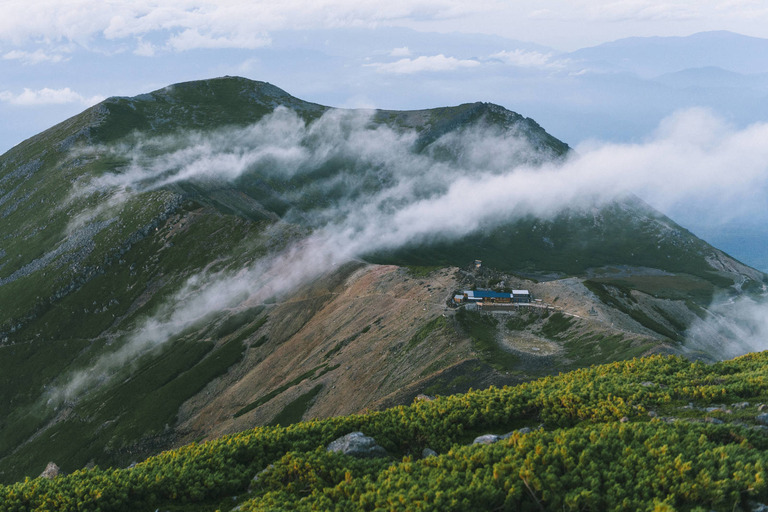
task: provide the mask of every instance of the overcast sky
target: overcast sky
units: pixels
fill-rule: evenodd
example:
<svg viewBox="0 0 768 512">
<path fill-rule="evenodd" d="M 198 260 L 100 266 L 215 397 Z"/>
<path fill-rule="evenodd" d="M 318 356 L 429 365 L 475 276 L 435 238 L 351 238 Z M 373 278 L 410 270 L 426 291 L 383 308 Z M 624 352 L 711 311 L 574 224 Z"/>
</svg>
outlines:
<svg viewBox="0 0 768 512">
<path fill-rule="evenodd" d="M 483 33 L 536 42 L 563 50 L 570 50 L 628 36 L 679 36 L 708 30 L 728 30 L 758 37 L 768 36 L 768 6 L 760 0 L 617 0 L 474 0 L 391 0 L 387 2 L 360 0 L 284 0 L 278 1 L 208 0 L 138 0 L 105 2 L 92 0 L 3 0 L 0 21 L 0 36 L 9 51 L 40 51 L 39 58 L 62 56 L 71 44 L 99 51 L 102 46 L 97 40 L 103 38 L 119 45 L 121 50 L 149 54 L 160 50 L 183 51 L 198 48 L 253 48 L 270 45 L 270 32 L 288 29 L 393 26 L 403 26 L 423 31 Z"/>
<path fill-rule="evenodd" d="M 768 37 L 768 6 L 760 0 L 679 0 L 675 1 L 633 0 L 604 1 L 594 0 L 393 0 L 386 2 L 362 0 L 290 0 L 272 1 L 214 0 L 2 0 L 0 10 L 0 152 L 110 95 L 136 95 L 179 81 L 230 74 L 271 81 L 294 95 L 335 106 L 372 106 L 384 108 L 411 108 L 437 106 L 439 101 L 495 100 L 512 109 L 528 106 L 526 98 L 502 97 L 503 80 L 488 78 L 499 75 L 499 66 L 481 65 L 490 61 L 517 69 L 558 69 L 557 54 L 630 36 L 684 36 L 703 31 L 726 30 L 757 37 Z M 535 108 L 522 114 L 548 117 L 547 108 Z M 416 74 L 424 88 L 410 88 Z M 570 130 L 561 129 L 560 137 L 573 136 Z M 383 82 L 388 94 L 375 90 Z M 521 46 L 520 41 L 542 45 Z M 442 37 L 427 35 L 433 32 L 443 33 Z"/>
</svg>

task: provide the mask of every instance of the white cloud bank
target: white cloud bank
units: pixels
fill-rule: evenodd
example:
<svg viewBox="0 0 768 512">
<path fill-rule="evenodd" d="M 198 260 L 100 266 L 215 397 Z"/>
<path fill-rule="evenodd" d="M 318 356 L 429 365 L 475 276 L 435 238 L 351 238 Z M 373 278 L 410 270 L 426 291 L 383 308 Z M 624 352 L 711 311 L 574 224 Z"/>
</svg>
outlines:
<svg viewBox="0 0 768 512">
<path fill-rule="evenodd" d="M 541 2 L 529 14 L 529 18 L 576 22 L 609 22 L 613 23 L 630 21 L 643 23 L 654 22 L 683 22 L 693 20 L 715 19 L 724 17 L 748 21 L 751 16 L 765 16 L 768 10 L 752 0 L 737 0 L 724 2 L 720 0 L 606 0 L 599 1 L 581 0 L 551 1 Z"/>
<path fill-rule="evenodd" d="M 60 53 L 49 53 L 39 49 L 33 52 L 18 50 L 13 50 L 3 54 L 2 59 L 5 60 L 16 60 L 26 64 L 33 65 L 43 63 L 55 63 L 64 62 L 70 58 Z"/>
<path fill-rule="evenodd" d="M 568 60 L 558 59 L 550 53 L 544 53 L 519 49 L 508 51 L 503 51 L 490 55 L 489 59 L 495 59 L 512 66 L 524 68 L 541 69 L 565 69 L 569 64 Z"/>
<path fill-rule="evenodd" d="M 701 202 L 722 218 L 750 203 L 767 204 L 768 192 L 768 124 L 758 124 L 739 131 L 702 109 L 682 112 L 666 120 L 652 137 L 642 145 L 591 144 L 562 163 L 545 163 L 514 128 L 506 132 L 490 125 L 443 136 L 426 153 L 414 154 L 415 133 L 397 133 L 385 127 L 371 128 L 367 114 L 332 111 L 308 125 L 292 112 L 282 107 L 253 126 L 211 134 L 195 134 L 135 141 L 129 145 L 87 150 L 96 153 L 114 153 L 131 162 L 118 172 L 103 175 L 86 184 L 75 184 L 78 194 L 107 193 L 123 199 L 182 180 L 204 184 L 233 182 L 245 173 L 260 173 L 269 180 L 294 184 L 283 192 L 283 200 L 298 203 L 310 196 L 322 199 L 286 217 L 309 222 L 313 234 L 237 272 L 195 275 L 162 312 L 135 331 L 122 348 L 96 362 L 93 368 L 75 375 L 52 397 L 53 403 L 76 396 L 114 373 L 122 364 L 163 343 L 208 314 L 261 303 L 270 297 L 282 295 L 364 254 L 440 237 L 458 237 L 486 225 L 523 215 L 550 216 L 567 207 L 590 206 L 632 192 L 657 205 Z M 338 171 L 325 178 L 315 172 L 332 163 Z M 750 348 L 768 348 L 768 339 L 756 337 Z M 448 152 L 456 158 L 449 161 L 442 157 Z M 761 313 L 768 313 L 763 306 L 756 306 Z"/>
<path fill-rule="evenodd" d="M 244 2 L 236 0 L 120 0 L 109 2 L 94 0 L 37 0 L 32 4 L 21 2 L 5 2 L 0 5 L 0 40 L 19 45 L 35 42 L 52 43 L 69 40 L 88 48 L 96 37 L 110 40 L 139 39 L 143 36 L 162 34 L 168 48 L 181 51 L 196 48 L 237 48 L 252 49 L 269 44 L 268 32 L 274 30 L 373 26 L 412 20 L 458 18 L 467 14 L 487 10 L 497 3 L 492 0 L 480 0 L 470 4 L 457 0 L 394 0 L 386 3 L 370 0 L 325 0 L 321 1 L 285 0 L 278 2 L 263 0 Z M 145 42 L 143 52 L 147 52 Z"/>
<path fill-rule="evenodd" d="M 399 47 L 392 49 L 392 50 L 389 55 L 393 57 L 408 57 L 412 54 L 411 53 L 410 49 L 407 47 Z"/>
<path fill-rule="evenodd" d="M 405 58 L 391 63 L 382 63 L 368 64 L 365 66 L 374 67 L 379 73 L 406 74 L 412 74 L 424 72 L 439 72 L 454 71 L 459 69 L 474 68 L 480 66 L 480 62 L 472 59 L 458 59 L 454 57 L 447 57 L 442 54 L 431 56 L 421 56 L 413 59 L 409 58 Z"/>
<path fill-rule="evenodd" d="M 46 88 L 35 90 L 26 88 L 20 93 L 16 94 L 10 91 L 0 91 L 0 101 L 19 106 L 36 106 L 49 105 L 72 104 L 79 104 L 85 106 L 91 106 L 103 100 L 105 97 L 99 96 L 86 97 L 74 91 L 67 87 L 59 89 Z"/>
<path fill-rule="evenodd" d="M 744 297 L 737 299 L 721 299 L 709 309 L 711 315 L 705 320 L 697 320 L 687 331 L 685 348 L 691 355 L 702 355 L 707 358 L 714 356 L 723 359 L 729 359 L 751 352 L 762 351 L 768 349 L 768 302 Z"/>
</svg>

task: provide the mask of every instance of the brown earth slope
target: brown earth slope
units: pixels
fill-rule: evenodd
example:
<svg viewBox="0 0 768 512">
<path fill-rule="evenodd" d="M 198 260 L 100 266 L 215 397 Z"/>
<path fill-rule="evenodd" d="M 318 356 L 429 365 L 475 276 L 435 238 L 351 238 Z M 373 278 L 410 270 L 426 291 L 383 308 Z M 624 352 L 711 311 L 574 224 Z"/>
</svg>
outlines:
<svg viewBox="0 0 768 512">
<path fill-rule="evenodd" d="M 507 369 L 492 368 L 493 361 L 479 351 L 472 336 L 456 318 L 456 311 L 446 305 L 453 292 L 466 286 L 466 272 L 447 267 L 418 278 L 399 266 L 351 264 L 281 302 L 267 306 L 265 323 L 248 337 L 245 358 L 225 375 L 214 381 L 181 408 L 176 429 L 179 443 L 240 431 L 259 425 L 355 413 L 411 401 L 418 393 L 466 391 L 470 387 L 509 384 L 589 363 L 594 356 L 610 360 L 664 349 L 666 340 L 599 301 L 577 278 L 539 283 L 518 278 L 514 286 L 530 288 L 541 301 L 534 307 L 485 314 L 495 319 L 497 347 L 518 357 L 518 363 Z M 568 327 L 556 333 L 545 327 L 555 313 L 567 317 Z M 508 328 L 509 319 L 524 317 L 530 320 L 524 329 Z"/>
</svg>

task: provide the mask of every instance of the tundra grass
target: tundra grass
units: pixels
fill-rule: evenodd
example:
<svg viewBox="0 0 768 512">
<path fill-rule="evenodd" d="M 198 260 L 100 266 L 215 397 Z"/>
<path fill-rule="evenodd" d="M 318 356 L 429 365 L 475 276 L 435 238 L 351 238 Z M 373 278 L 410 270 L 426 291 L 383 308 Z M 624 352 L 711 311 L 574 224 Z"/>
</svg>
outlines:
<svg viewBox="0 0 768 512">
<path fill-rule="evenodd" d="M 7 473 L 31 474 L 50 460 L 70 461 L 77 467 L 82 467 L 92 459 L 106 461 L 110 464 L 125 465 L 130 462 L 130 458 L 153 449 L 153 438 L 164 435 L 166 429 L 175 423 L 177 411 L 184 402 L 199 392 L 211 381 L 242 359 L 245 348 L 240 344 L 229 342 L 214 351 L 212 343 L 186 342 L 179 340 L 158 354 L 144 356 L 137 372 L 115 379 L 73 405 L 68 418 L 45 429 L 34 443 L 24 445 L 1 461 Z M 20 426 L 8 425 L 11 429 Z"/>
<path fill-rule="evenodd" d="M 307 379 L 313 378 L 318 370 L 328 368 L 328 363 L 317 366 L 304 373 L 285 384 L 277 388 L 256 400 L 243 407 L 234 413 L 233 417 L 236 418 L 249 412 L 266 403 L 285 391 Z"/>
<path fill-rule="evenodd" d="M 570 328 L 574 324 L 574 319 L 566 316 L 562 313 L 558 311 L 549 316 L 541 327 L 541 333 L 549 338 L 555 339 Z"/>
<path fill-rule="evenodd" d="M 448 328 L 448 324 L 444 316 L 440 315 L 431 320 L 420 328 L 412 337 L 407 344 L 407 349 L 412 349 L 421 343 L 426 339 L 434 332 L 439 332 Z"/>
<path fill-rule="evenodd" d="M 518 361 L 517 357 L 501 348 L 496 338 L 498 330 L 498 321 L 492 316 L 468 311 L 462 307 L 455 315 L 456 320 L 464 331 L 470 337 L 473 347 L 478 353 L 483 361 L 500 371 L 512 369 Z"/>
<path fill-rule="evenodd" d="M 269 426 L 279 425 L 286 426 L 300 421 L 315 398 L 322 390 L 324 386 L 322 384 L 318 384 L 310 390 L 303 394 L 286 405 L 268 424 Z"/>
</svg>

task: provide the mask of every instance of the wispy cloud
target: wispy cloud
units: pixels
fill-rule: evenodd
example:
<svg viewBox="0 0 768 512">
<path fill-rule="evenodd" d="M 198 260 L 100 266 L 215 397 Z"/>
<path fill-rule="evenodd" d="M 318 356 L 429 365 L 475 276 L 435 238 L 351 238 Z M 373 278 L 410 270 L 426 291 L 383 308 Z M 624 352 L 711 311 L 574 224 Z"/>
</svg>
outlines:
<svg viewBox="0 0 768 512">
<path fill-rule="evenodd" d="M 32 52 L 19 50 L 13 50 L 6 53 L 1 57 L 5 60 L 18 60 L 25 64 L 33 65 L 47 62 L 50 63 L 56 63 L 65 61 L 70 58 L 60 53 L 48 53 L 40 49 L 38 49 Z"/>
<path fill-rule="evenodd" d="M 705 110 L 684 111 L 666 120 L 646 142 L 639 144 L 592 144 L 583 146 L 565 162 L 547 162 L 540 150 L 533 149 L 517 125 L 504 130 L 489 124 L 446 134 L 424 152 L 414 152 L 416 134 L 371 126 L 369 113 L 332 111 L 309 124 L 282 107 L 253 126 L 210 134 L 195 133 L 133 141 L 107 148 L 89 148 L 90 153 L 119 156 L 129 162 L 122 168 L 77 185 L 78 194 L 113 193 L 122 198 L 134 198 L 146 191 L 183 181 L 219 186 L 251 172 L 287 187 L 276 186 L 276 194 L 286 203 L 297 207 L 283 219 L 303 224 L 312 233 L 244 268 L 192 277 L 161 311 L 133 332 L 119 349 L 96 362 L 93 368 L 74 375 L 54 395 L 53 402 L 77 396 L 112 375 L 123 363 L 164 343 L 208 314 L 260 304 L 270 297 L 286 294 L 303 284 L 373 251 L 400 247 L 405 244 L 464 236 L 479 228 L 531 214 L 545 219 L 567 208 L 590 208 L 625 194 L 636 194 L 657 205 L 698 202 L 723 217 L 746 201 L 766 201 L 768 186 L 768 124 L 758 124 L 739 131 Z M 332 162 L 338 172 L 326 178 L 316 172 Z M 754 347 L 767 347 L 765 339 Z"/>
<path fill-rule="evenodd" d="M 182 51 L 196 49 L 216 49 L 227 48 L 254 49 L 267 46 L 271 43 L 270 37 L 265 33 L 246 33 L 222 34 L 202 33 L 197 29 L 187 29 L 177 35 L 171 36 L 168 41 L 168 46 L 177 51 Z"/>
<path fill-rule="evenodd" d="M 454 57 L 447 57 L 442 54 L 432 56 L 421 56 L 413 59 L 407 58 L 389 63 L 380 63 L 368 64 L 367 66 L 374 67 L 379 73 L 406 74 L 412 74 L 426 72 L 443 72 L 452 71 L 480 66 L 480 62 L 476 60 L 466 59 L 458 59 Z"/>
<path fill-rule="evenodd" d="M 668 21 L 683 21 L 708 17 L 720 9 L 722 2 L 712 0 L 704 1 L 682 0 L 661 2 L 653 0 L 609 0 L 597 2 L 585 0 L 576 0 L 550 7 L 554 2 L 542 3 L 540 7 L 528 13 L 528 18 L 535 20 L 542 20 L 608 22 L 620 22 L 624 21 L 639 22 Z M 738 14 L 743 8 L 739 7 L 732 10 L 732 14 Z"/>
<path fill-rule="evenodd" d="M 684 348 L 689 354 L 718 359 L 728 359 L 749 353 L 768 349 L 768 303 L 747 297 L 737 299 L 720 297 L 709 309 L 709 315 L 704 319 L 697 319 L 689 328 L 686 334 L 687 339 Z"/>
<path fill-rule="evenodd" d="M 319 3 L 300 0 L 242 2 L 237 0 L 124 0 L 106 3 L 93 0 L 37 0 L 34 6 L 34 16 L 30 16 L 30 5 L 17 2 L 4 3 L 0 8 L 0 40 L 20 45 L 32 42 L 72 41 L 86 47 L 99 37 L 111 40 L 138 38 L 151 34 L 165 39 L 168 48 L 180 51 L 195 48 L 255 48 L 269 43 L 268 32 L 285 29 L 352 27 L 372 27 L 380 24 L 399 23 L 414 20 L 457 18 L 470 13 L 486 10 L 496 2 L 489 0 L 480 0 L 470 4 L 457 0 L 394 0 L 385 5 L 371 0 L 327 0 Z"/>
<path fill-rule="evenodd" d="M 370 127 L 368 113 L 332 111 L 309 125 L 288 109 L 281 108 L 249 128 L 134 141 L 130 145 L 90 149 L 129 160 L 122 169 L 76 185 L 78 195 L 115 190 L 130 196 L 181 181 L 194 181 L 204 184 L 233 181 L 250 172 L 283 182 L 311 174 L 331 162 L 340 170 L 329 179 L 302 179 L 284 190 L 282 199 L 295 205 L 309 193 L 320 197 L 332 191 L 334 200 L 320 203 L 313 212 L 316 228 L 334 226 L 339 232 L 370 233 L 361 244 L 345 241 L 351 247 L 370 247 L 382 243 L 395 247 L 416 236 L 455 231 L 466 233 L 478 222 L 520 211 L 546 216 L 587 199 L 607 200 L 622 194 L 636 194 L 664 210 L 679 203 L 709 211 L 714 223 L 768 206 L 768 124 L 756 124 L 739 130 L 704 109 L 685 110 L 665 120 L 648 140 L 639 144 L 585 143 L 564 163 L 547 163 L 540 152 L 533 150 L 516 126 L 503 130 L 491 125 L 446 134 L 425 153 L 413 153 L 415 133 Z M 453 215 L 455 204 L 462 204 L 463 216 Z M 455 155 L 450 163 L 432 154 Z"/>
<path fill-rule="evenodd" d="M 566 69 L 571 62 L 566 59 L 560 59 L 550 53 L 544 53 L 519 49 L 500 51 L 478 59 L 462 59 L 442 54 L 430 56 L 408 57 L 411 53 L 407 47 L 393 49 L 389 56 L 404 58 L 391 62 L 377 62 L 364 65 L 373 68 L 379 73 L 394 74 L 413 74 L 429 72 L 448 72 L 460 70 L 477 68 L 494 62 L 521 68 L 543 70 L 559 70 Z"/>
<path fill-rule="evenodd" d="M 562 69 L 568 66 L 568 61 L 563 59 L 558 59 L 550 53 L 544 53 L 519 49 L 507 51 L 501 51 L 489 56 L 489 58 L 499 60 L 506 64 L 523 68 L 546 69 Z"/>
<path fill-rule="evenodd" d="M 144 41 L 141 37 L 137 41 L 133 54 L 146 57 L 153 57 L 156 53 L 157 49 L 150 41 Z"/>
<path fill-rule="evenodd" d="M 623 21 L 677 21 L 695 19 L 703 16 L 701 2 L 690 1 L 660 2 L 652 0 L 620 0 L 616 1 L 603 2 L 600 6 L 592 5 L 588 8 L 589 17 L 594 20 Z"/>
<path fill-rule="evenodd" d="M 19 106 L 34 106 L 64 104 L 80 104 L 84 106 L 88 106 L 93 105 L 105 99 L 99 96 L 86 97 L 74 91 L 68 88 L 56 89 L 46 88 L 35 90 L 25 88 L 22 92 L 17 94 L 10 91 L 0 91 L 0 101 Z"/>
</svg>

